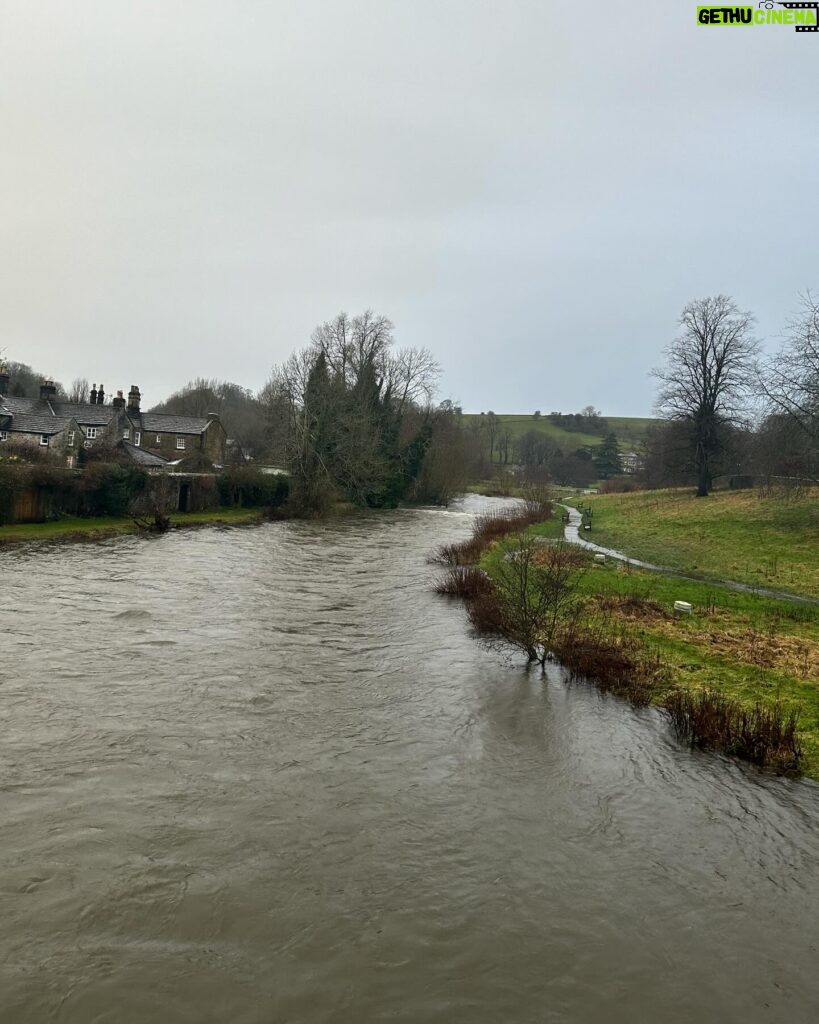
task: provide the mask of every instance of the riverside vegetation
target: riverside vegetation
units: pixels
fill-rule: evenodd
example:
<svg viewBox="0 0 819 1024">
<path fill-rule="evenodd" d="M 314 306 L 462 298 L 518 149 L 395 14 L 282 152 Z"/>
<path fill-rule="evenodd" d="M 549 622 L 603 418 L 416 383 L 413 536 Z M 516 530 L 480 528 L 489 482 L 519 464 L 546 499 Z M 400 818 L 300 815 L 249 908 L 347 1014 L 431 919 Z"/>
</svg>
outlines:
<svg viewBox="0 0 819 1024">
<path fill-rule="evenodd" d="M 433 559 L 448 568 L 436 586 L 439 593 L 462 596 L 475 631 L 487 640 L 512 643 L 541 665 L 550 656 L 565 666 L 573 678 L 585 678 L 639 706 L 654 705 L 665 710 L 680 739 L 695 746 L 720 751 L 787 775 L 803 773 L 819 778 L 819 616 L 815 607 L 717 588 L 713 584 L 678 580 L 613 562 L 597 565 L 588 552 L 561 543 L 562 524 L 545 501 L 528 500 L 519 511 L 480 519 L 471 539 L 438 551 Z M 673 600 L 682 597 L 695 605 L 692 616 L 673 615 Z M 612 499 L 600 499 L 600 508 L 609 507 Z M 633 554 L 648 557 L 639 547 Z M 638 500 L 632 494 L 616 498 Z M 614 541 L 614 528 L 605 542 Z"/>
</svg>

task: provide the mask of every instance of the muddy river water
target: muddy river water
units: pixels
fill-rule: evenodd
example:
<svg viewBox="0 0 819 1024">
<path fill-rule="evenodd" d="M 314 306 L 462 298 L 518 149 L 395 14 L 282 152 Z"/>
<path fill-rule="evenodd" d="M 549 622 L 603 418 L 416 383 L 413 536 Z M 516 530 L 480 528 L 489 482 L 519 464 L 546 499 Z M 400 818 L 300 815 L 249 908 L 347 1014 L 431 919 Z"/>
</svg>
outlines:
<svg viewBox="0 0 819 1024">
<path fill-rule="evenodd" d="M 464 537 L 480 499 L 444 510 L 404 510 L 317 523 L 290 523 L 0 553 L 0 1022 L 237 1024 L 401 1021 L 476 1024 L 639 1022 L 813 1022 L 819 1019 L 819 785 L 770 779 L 721 759 L 681 749 L 656 711 L 636 711 L 552 670 L 545 679 L 505 652 L 488 649 L 471 637 L 461 605 L 432 595 L 426 555 L 438 542 Z"/>
</svg>

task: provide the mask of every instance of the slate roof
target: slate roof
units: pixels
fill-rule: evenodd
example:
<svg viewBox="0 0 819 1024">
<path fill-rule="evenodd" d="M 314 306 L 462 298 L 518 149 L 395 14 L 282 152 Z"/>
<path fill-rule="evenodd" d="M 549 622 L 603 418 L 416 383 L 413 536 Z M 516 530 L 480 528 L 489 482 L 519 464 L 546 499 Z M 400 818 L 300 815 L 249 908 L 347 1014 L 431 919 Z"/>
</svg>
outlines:
<svg viewBox="0 0 819 1024">
<path fill-rule="evenodd" d="M 168 464 L 167 460 L 161 457 L 123 440 L 122 446 L 125 451 L 132 459 L 136 464 L 148 467 L 162 467 Z"/>
<path fill-rule="evenodd" d="M 59 433 L 68 427 L 72 420 L 72 416 L 53 416 L 49 413 L 38 412 L 30 413 L 14 414 L 9 428 L 16 432 L 31 433 L 52 435 Z"/>
<path fill-rule="evenodd" d="M 80 425 L 103 426 L 108 424 L 119 415 L 119 410 L 110 405 L 76 404 L 64 402 L 57 402 L 51 401 L 51 407 L 58 416 L 73 416 Z"/>
<path fill-rule="evenodd" d="M 138 417 L 141 421 L 143 431 L 148 432 L 187 434 L 202 434 L 210 422 L 206 417 L 195 417 L 179 416 L 171 414 L 143 413 Z M 137 417 L 131 417 L 135 423 Z"/>
<path fill-rule="evenodd" d="M 33 407 L 40 404 L 38 400 L 25 397 L 8 396 L 4 397 L 0 397 L 0 412 L 7 413 L 13 415 L 20 413 L 27 413 L 32 411 Z"/>
</svg>

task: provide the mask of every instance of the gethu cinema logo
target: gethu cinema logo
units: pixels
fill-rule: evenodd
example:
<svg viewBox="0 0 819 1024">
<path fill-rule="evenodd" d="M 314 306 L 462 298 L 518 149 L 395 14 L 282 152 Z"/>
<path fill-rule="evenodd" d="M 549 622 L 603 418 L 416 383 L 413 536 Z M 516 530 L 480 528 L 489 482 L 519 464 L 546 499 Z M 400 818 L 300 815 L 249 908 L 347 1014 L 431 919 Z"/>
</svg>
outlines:
<svg viewBox="0 0 819 1024">
<path fill-rule="evenodd" d="M 731 7 L 697 6 L 697 22 L 702 25 L 794 25 L 797 32 L 819 32 L 819 0 L 808 2 L 786 2 L 775 5 L 771 0 L 764 0 L 756 7 Z"/>
</svg>

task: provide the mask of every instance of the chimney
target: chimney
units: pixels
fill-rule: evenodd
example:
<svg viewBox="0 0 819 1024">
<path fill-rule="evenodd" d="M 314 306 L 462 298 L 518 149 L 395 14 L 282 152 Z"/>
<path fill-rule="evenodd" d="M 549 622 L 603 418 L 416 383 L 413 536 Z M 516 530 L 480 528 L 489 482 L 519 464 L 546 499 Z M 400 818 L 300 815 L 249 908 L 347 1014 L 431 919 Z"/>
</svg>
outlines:
<svg viewBox="0 0 819 1024">
<path fill-rule="evenodd" d="M 9 373 L 7 367 L 0 365 L 0 395 L 7 395 L 10 381 Z"/>
<path fill-rule="evenodd" d="M 40 386 L 40 401 L 48 401 L 56 395 L 56 386 L 52 380 L 45 380 Z"/>
<path fill-rule="evenodd" d="M 126 405 L 122 390 L 118 390 L 116 396 L 112 401 L 112 406 L 117 409 L 122 409 Z"/>
<path fill-rule="evenodd" d="M 139 413 L 140 409 L 140 404 L 141 396 L 138 386 L 132 385 L 129 393 L 127 406 L 129 412 Z"/>
<path fill-rule="evenodd" d="M 94 405 L 97 404 L 97 392 L 96 385 L 97 384 L 93 383 L 90 393 L 90 404 Z"/>
<path fill-rule="evenodd" d="M 105 397 L 104 389 L 104 385 L 101 384 L 97 394 L 97 404 L 103 405 Z"/>
<path fill-rule="evenodd" d="M 211 412 L 207 414 L 207 419 L 209 423 L 214 421 L 218 422 L 220 421 L 220 417 L 219 413 Z"/>
</svg>

